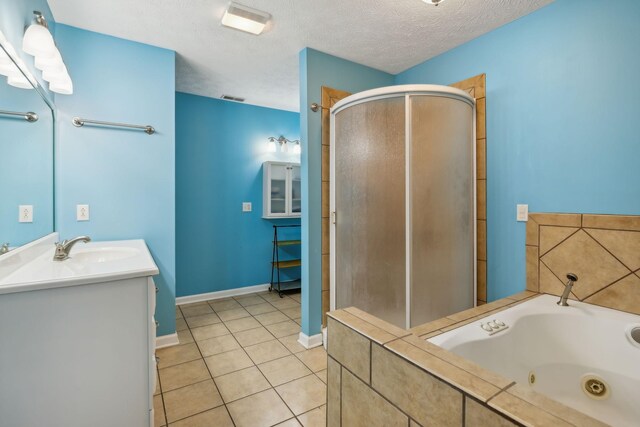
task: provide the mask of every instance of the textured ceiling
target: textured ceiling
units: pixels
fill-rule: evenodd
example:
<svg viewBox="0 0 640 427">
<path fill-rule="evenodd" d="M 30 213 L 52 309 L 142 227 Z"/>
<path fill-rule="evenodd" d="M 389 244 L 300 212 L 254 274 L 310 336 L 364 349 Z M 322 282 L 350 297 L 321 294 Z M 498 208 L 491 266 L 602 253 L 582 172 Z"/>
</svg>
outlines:
<svg viewBox="0 0 640 427">
<path fill-rule="evenodd" d="M 273 18 L 266 31 L 261 36 L 254 36 L 220 26 L 220 19 L 228 3 L 224 0 L 48 0 L 56 21 L 66 24 L 114 36 L 175 50 L 177 54 L 177 90 L 216 98 L 224 94 L 245 97 L 247 103 L 294 111 L 299 111 L 298 54 L 301 49 L 309 47 L 394 74 L 402 71 L 550 3 L 553 0 L 447 0 L 436 8 L 419 0 L 241 0 L 240 3 L 271 13 Z"/>
</svg>

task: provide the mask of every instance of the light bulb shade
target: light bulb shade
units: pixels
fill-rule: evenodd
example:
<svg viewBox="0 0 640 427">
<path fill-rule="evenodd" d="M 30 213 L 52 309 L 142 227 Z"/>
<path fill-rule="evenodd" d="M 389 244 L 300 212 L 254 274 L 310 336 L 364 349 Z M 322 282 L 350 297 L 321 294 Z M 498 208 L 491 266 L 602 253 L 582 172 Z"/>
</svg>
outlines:
<svg viewBox="0 0 640 427">
<path fill-rule="evenodd" d="M 0 61 L 0 75 L 3 75 L 8 77 L 18 75 L 20 75 L 20 72 L 13 62 L 10 61 L 5 63 Z"/>
<path fill-rule="evenodd" d="M 57 80 L 50 82 L 49 87 L 50 91 L 60 94 L 65 95 L 73 95 L 73 84 L 71 79 L 67 75 L 66 79 Z"/>
<path fill-rule="evenodd" d="M 300 143 L 298 143 L 293 146 L 293 150 L 292 150 L 294 154 L 301 154 L 301 147 Z"/>
<path fill-rule="evenodd" d="M 62 72 L 66 68 L 59 52 L 56 48 L 54 54 L 54 55 L 48 58 L 40 56 L 36 56 L 34 63 L 36 68 L 42 71 L 46 71 L 54 73 L 58 73 Z"/>
<path fill-rule="evenodd" d="M 289 152 L 289 148 L 287 143 L 285 142 L 284 141 L 281 145 L 281 152 L 283 153 L 287 153 Z"/>
<path fill-rule="evenodd" d="M 19 71 L 18 73 L 11 75 L 7 77 L 7 83 L 12 86 L 17 88 L 24 89 L 32 89 L 34 88 L 30 81 L 23 75 Z"/>
<path fill-rule="evenodd" d="M 267 142 L 267 152 L 274 153 L 277 151 L 277 147 L 275 141 L 271 139 Z"/>
<path fill-rule="evenodd" d="M 51 34 L 47 28 L 38 24 L 32 24 L 27 29 L 23 38 L 23 51 L 28 54 L 34 56 L 38 56 L 44 58 L 50 58 L 54 56 L 56 51 L 55 43 Z"/>
<path fill-rule="evenodd" d="M 57 81 L 70 80 L 70 78 L 66 68 L 63 63 L 62 69 L 58 71 L 47 69 L 43 70 L 42 75 L 42 79 L 50 83 Z"/>
</svg>

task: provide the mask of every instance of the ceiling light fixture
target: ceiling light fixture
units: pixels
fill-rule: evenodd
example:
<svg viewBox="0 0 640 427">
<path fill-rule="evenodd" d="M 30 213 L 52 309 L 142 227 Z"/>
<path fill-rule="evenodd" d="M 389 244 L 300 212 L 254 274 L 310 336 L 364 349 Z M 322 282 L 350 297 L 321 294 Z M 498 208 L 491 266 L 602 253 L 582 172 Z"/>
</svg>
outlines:
<svg viewBox="0 0 640 427">
<path fill-rule="evenodd" d="M 269 13 L 254 9 L 232 2 L 227 9 L 224 14 L 221 21 L 222 25 L 231 28 L 256 35 L 261 34 L 271 17 Z"/>
<path fill-rule="evenodd" d="M 437 6 L 445 0 L 421 0 L 424 2 L 432 5 Z"/>
</svg>

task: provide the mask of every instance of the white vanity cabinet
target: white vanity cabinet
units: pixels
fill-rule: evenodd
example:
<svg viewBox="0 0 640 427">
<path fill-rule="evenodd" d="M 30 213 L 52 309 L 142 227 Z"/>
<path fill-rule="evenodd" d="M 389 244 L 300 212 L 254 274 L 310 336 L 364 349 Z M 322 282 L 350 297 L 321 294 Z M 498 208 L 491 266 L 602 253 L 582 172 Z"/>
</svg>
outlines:
<svg viewBox="0 0 640 427">
<path fill-rule="evenodd" d="M 28 269 L 35 271 L 21 276 L 38 276 L 46 264 L 53 279 L 47 283 L 36 280 L 12 284 L 10 279 L 0 280 L 0 425 L 4 427 L 43 426 L 51 427 L 154 426 L 153 397 L 156 383 L 155 350 L 155 318 L 156 288 L 152 278 L 158 271 L 143 241 L 129 241 L 139 250 L 142 263 L 132 269 L 133 261 L 124 270 L 91 274 L 103 268 L 70 260 L 52 264 L 48 253 Z M 63 280 L 59 276 L 74 270 L 76 275 Z M 93 248 L 89 245 L 75 247 L 76 253 Z M 115 242 L 109 242 L 109 249 L 113 249 Z"/>
<path fill-rule="evenodd" d="M 301 218 L 301 177 L 300 166 L 298 163 L 276 162 L 271 161 L 263 163 L 263 218 Z"/>
</svg>

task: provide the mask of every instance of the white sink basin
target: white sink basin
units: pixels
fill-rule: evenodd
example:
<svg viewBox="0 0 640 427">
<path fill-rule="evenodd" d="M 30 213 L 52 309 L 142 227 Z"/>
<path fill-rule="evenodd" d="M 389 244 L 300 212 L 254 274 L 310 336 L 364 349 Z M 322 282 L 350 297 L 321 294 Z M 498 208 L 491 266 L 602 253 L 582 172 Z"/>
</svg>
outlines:
<svg viewBox="0 0 640 427">
<path fill-rule="evenodd" d="M 139 249 L 124 247 L 94 247 L 96 248 L 85 249 L 77 248 L 75 253 L 72 252 L 70 256 L 70 260 L 83 263 L 102 263 L 116 261 L 134 257 L 140 253 Z"/>
</svg>

